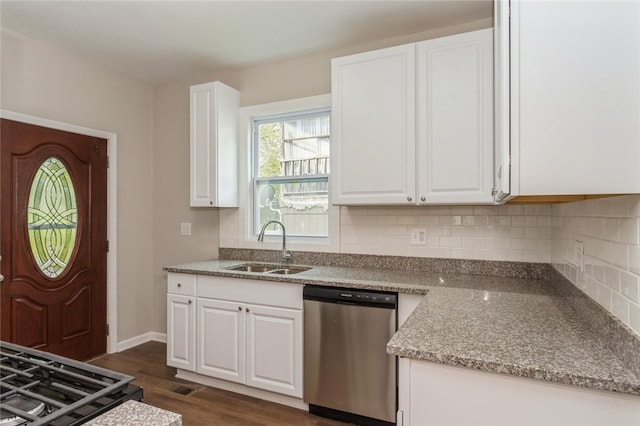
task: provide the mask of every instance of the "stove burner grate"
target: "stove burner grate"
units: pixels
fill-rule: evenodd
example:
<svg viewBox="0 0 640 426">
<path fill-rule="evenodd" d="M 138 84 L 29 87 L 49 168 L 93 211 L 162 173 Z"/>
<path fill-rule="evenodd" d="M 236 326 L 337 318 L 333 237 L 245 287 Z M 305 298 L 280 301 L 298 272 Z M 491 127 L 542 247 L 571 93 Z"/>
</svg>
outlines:
<svg viewBox="0 0 640 426">
<path fill-rule="evenodd" d="M 53 425 L 72 424 L 74 419 L 82 412 L 95 412 L 106 406 L 113 404 L 114 398 L 126 398 L 126 392 L 133 377 L 63 357 L 10 343 L 0 342 L 0 405 L 2 405 L 2 420 L 8 419 L 6 424 L 21 424 L 25 422 L 31 425 L 40 425 L 49 424 Z M 27 404 L 36 405 L 30 408 L 21 404 Z M 10 421 L 17 421 L 20 423 L 7 423 Z M 6 425 L 0 422 L 0 426 Z"/>
</svg>

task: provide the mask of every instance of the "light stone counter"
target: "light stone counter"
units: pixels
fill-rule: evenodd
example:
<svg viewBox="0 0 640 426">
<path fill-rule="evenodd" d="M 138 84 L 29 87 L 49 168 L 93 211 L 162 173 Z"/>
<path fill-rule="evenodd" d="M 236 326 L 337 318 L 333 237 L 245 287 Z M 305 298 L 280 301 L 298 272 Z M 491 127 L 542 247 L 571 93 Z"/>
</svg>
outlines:
<svg viewBox="0 0 640 426">
<path fill-rule="evenodd" d="M 226 268 L 243 263 L 258 263 L 246 258 L 263 260 L 273 257 L 273 253 L 225 249 L 229 254 L 238 255 L 238 259 L 205 261 L 167 267 L 165 271 L 172 272 L 307 284 L 391 291 L 425 296 L 423 301 L 387 345 L 388 352 L 398 356 L 596 389 L 640 395 L 640 338 L 618 320 L 553 270 L 550 265 L 509 262 L 468 261 L 451 259 L 424 259 L 378 256 L 302 253 L 297 259 L 303 264 L 322 264 L 302 273 L 288 276 L 232 271 Z"/>
<path fill-rule="evenodd" d="M 175 413 L 133 400 L 129 400 L 124 403 L 105 413 L 86 423 L 86 425 L 93 426 L 182 426 L 182 415 Z"/>
<path fill-rule="evenodd" d="M 575 311 L 561 296 L 550 294 L 538 294 L 446 288 L 432 288 L 422 302 L 388 344 L 388 353 L 407 358 L 427 361 L 584 387 L 636 395 L 640 395 L 640 378 L 630 370 L 578 316 Z"/>
</svg>

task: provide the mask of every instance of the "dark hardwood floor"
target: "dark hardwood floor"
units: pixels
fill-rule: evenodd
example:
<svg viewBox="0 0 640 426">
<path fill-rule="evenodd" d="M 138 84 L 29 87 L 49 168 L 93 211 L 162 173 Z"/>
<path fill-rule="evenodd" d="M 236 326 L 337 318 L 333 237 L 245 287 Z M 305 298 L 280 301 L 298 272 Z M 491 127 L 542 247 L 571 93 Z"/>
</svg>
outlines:
<svg viewBox="0 0 640 426">
<path fill-rule="evenodd" d="M 157 342 L 149 342 L 116 354 L 108 354 L 94 359 L 89 363 L 136 377 L 133 383 L 142 386 L 144 390 L 144 402 L 182 415 L 183 425 L 256 425 L 275 426 L 285 425 L 308 426 L 312 425 L 323 426 L 345 426 L 343 423 L 311 415 L 308 412 L 250 397 L 174 378 L 176 369 L 166 366 L 166 344 Z"/>
</svg>

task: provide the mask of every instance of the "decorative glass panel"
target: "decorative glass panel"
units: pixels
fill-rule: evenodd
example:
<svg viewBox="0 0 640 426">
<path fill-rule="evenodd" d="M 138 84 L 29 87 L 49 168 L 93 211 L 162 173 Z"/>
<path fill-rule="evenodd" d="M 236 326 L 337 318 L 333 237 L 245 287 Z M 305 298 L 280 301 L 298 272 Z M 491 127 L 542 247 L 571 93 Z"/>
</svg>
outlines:
<svg viewBox="0 0 640 426">
<path fill-rule="evenodd" d="M 78 213 L 75 189 L 70 175 L 66 167 L 58 158 L 51 157 L 42 164 L 36 174 L 31 187 L 28 204 L 27 215 L 28 230 L 31 249 L 38 266 L 45 275 L 51 278 L 55 278 L 61 275 L 67 268 L 75 247 L 77 234 Z"/>
</svg>

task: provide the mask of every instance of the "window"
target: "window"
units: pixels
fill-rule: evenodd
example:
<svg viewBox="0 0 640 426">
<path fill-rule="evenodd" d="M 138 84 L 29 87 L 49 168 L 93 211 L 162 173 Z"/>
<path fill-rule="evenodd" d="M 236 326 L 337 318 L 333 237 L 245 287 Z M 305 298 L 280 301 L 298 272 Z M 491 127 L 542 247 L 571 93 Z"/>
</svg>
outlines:
<svg viewBox="0 0 640 426">
<path fill-rule="evenodd" d="M 272 219 L 280 220 L 285 226 L 288 236 L 309 237 L 329 237 L 329 225 L 328 178 L 330 170 L 330 115 L 329 108 L 299 113 L 293 113 L 253 119 L 253 146 L 254 234 L 258 234 L 263 224 Z M 281 232 L 279 226 L 265 233 L 275 235 Z"/>
</svg>

